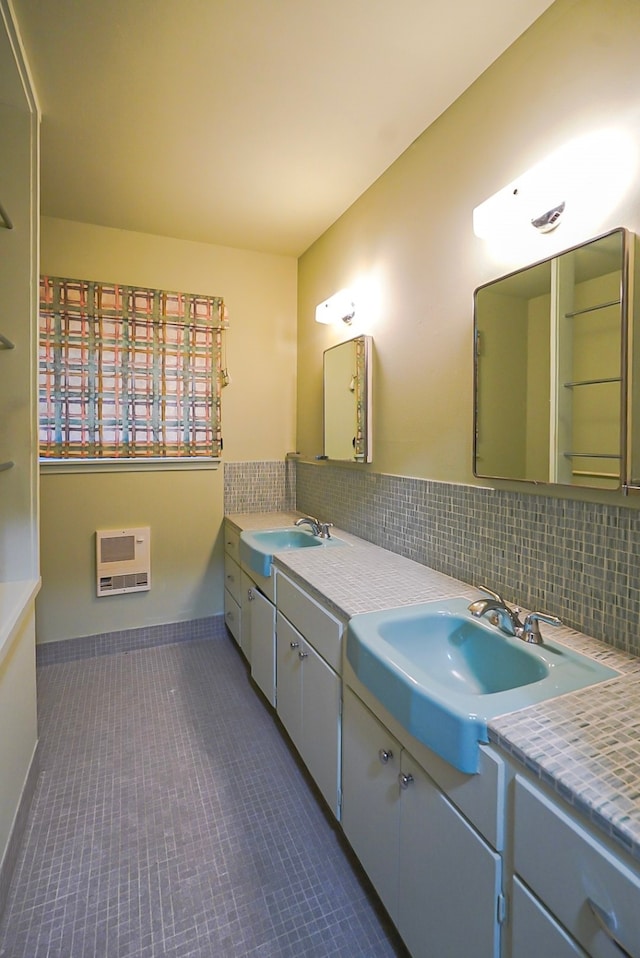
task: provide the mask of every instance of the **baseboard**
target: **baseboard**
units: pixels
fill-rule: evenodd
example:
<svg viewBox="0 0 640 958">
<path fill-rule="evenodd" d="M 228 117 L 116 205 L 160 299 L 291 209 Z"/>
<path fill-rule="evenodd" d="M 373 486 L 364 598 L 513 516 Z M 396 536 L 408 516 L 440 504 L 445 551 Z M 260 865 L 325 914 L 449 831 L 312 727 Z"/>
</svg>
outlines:
<svg viewBox="0 0 640 958">
<path fill-rule="evenodd" d="M 36 646 L 36 663 L 39 667 L 82 659 L 115 654 L 179 642 L 210 639 L 225 635 L 224 614 L 204 618 L 106 633 L 53 642 L 43 643 Z"/>
</svg>

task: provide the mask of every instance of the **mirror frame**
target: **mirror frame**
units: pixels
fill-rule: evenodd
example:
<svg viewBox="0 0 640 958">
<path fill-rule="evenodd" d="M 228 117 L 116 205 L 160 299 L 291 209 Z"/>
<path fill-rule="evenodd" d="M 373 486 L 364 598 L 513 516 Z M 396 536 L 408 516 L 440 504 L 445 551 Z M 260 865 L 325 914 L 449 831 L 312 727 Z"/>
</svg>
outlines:
<svg viewBox="0 0 640 958">
<path fill-rule="evenodd" d="M 480 285 L 473 292 L 473 348 L 474 352 L 473 369 L 473 474 L 476 478 L 543 485 L 566 489 L 586 489 L 597 491 L 627 492 L 629 488 L 631 433 L 629 418 L 631 405 L 632 363 L 630 343 L 632 333 L 631 310 L 632 291 L 630 286 L 633 264 L 634 234 L 623 227 L 618 227 L 590 239 Z M 516 277 L 530 270 L 543 266 L 615 234 L 619 234 L 621 238 L 620 325 L 621 350 L 620 369 L 620 418 L 619 427 L 620 471 L 618 484 L 614 486 L 601 486 L 576 482 L 566 483 L 540 479 L 491 475 L 478 471 L 479 419 L 479 360 L 478 293 L 503 281 Z M 640 351 L 640 342 L 636 346 Z"/>
<path fill-rule="evenodd" d="M 373 337 L 362 334 L 328 348 L 323 353 L 323 459 L 336 462 L 370 463 L 372 459 L 373 445 L 372 420 L 372 355 Z M 354 370 L 355 384 L 354 396 L 357 427 L 353 441 L 354 449 L 353 457 L 338 459 L 327 455 L 327 354 L 335 350 L 348 346 L 354 346 L 358 343 L 362 343 L 362 370 L 359 378 L 357 366 Z M 362 386 L 358 394 L 358 386 Z"/>
</svg>

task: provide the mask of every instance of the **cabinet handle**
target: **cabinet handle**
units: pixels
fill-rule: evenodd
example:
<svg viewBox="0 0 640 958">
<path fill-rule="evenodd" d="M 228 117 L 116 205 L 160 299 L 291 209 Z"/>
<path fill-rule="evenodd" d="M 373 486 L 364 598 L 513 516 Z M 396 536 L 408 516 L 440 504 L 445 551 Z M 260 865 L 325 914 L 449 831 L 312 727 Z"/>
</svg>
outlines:
<svg viewBox="0 0 640 958">
<path fill-rule="evenodd" d="M 233 621 L 234 617 L 233 612 L 231 611 L 227 611 L 226 616 L 226 618 L 232 621 Z"/>
<path fill-rule="evenodd" d="M 302 660 L 309 656 L 307 655 L 310 653 L 301 651 L 298 654 L 300 660 Z"/>
<path fill-rule="evenodd" d="M 290 647 L 291 649 L 295 649 L 299 648 L 299 642 L 295 641 L 291 641 L 290 643 Z"/>
<path fill-rule="evenodd" d="M 387 764 L 393 757 L 393 753 L 391 749 L 383 749 L 381 748 L 378 753 L 379 760 L 383 764 Z"/>
<path fill-rule="evenodd" d="M 622 944 L 616 934 L 617 926 L 617 921 L 614 913 L 605 911 L 605 909 L 590 898 L 588 898 L 587 902 L 591 911 L 594 916 L 596 921 L 600 928 L 619 950 L 621 954 L 627 958 L 631 958 L 631 955 Z"/>
<path fill-rule="evenodd" d="M 253 601 L 255 597 L 252 589 L 250 587 L 247 592 L 247 595 L 248 601 Z"/>
<path fill-rule="evenodd" d="M 228 573 L 226 578 L 231 581 L 234 581 L 234 575 L 230 573 Z"/>
<path fill-rule="evenodd" d="M 4 335 L 0 333 L 0 349 L 5 350 L 10 350 L 15 348 L 15 344 Z"/>
<path fill-rule="evenodd" d="M 413 776 L 409 773 L 400 773 L 398 777 L 399 784 L 401 789 L 406 790 L 414 781 Z"/>
</svg>

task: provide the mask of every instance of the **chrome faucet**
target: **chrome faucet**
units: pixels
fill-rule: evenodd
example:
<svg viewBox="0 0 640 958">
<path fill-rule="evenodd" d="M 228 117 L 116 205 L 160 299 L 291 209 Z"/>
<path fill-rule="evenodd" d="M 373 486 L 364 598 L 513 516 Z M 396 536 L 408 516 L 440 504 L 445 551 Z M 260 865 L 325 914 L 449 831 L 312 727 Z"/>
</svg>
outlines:
<svg viewBox="0 0 640 958">
<path fill-rule="evenodd" d="M 543 644 L 543 638 L 540 631 L 539 624 L 539 620 L 556 627 L 562 625 L 562 621 L 557 617 L 546 613 L 532 612 L 526 616 L 523 627 L 521 638 L 525 641 L 534 644 Z"/>
<path fill-rule="evenodd" d="M 472 615 L 479 618 L 485 615 L 489 615 L 492 622 L 508 635 L 522 637 L 523 624 L 519 618 L 520 609 L 516 608 L 513 610 L 508 607 L 502 597 L 497 593 L 484 586 L 479 586 L 480 590 L 488 594 L 492 598 L 476 600 L 470 604 L 468 608 Z"/>
<path fill-rule="evenodd" d="M 313 534 L 321 538 L 327 539 L 331 538 L 329 529 L 333 527 L 333 523 L 329 522 L 321 522 L 316 518 L 309 516 L 304 516 L 295 521 L 296 526 L 307 524 L 311 527 Z"/>
<path fill-rule="evenodd" d="M 305 516 L 300 518 L 295 521 L 295 526 L 300 526 L 306 524 L 310 526 L 314 535 L 320 535 L 320 525 L 319 520 L 313 517 L 309 516 Z"/>
<path fill-rule="evenodd" d="M 546 613 L 532 612 L 525 616 L 524 624 L 519 618 L 520 608 L 510 609 L 500 595 L 485 586 L 479 586 L 480 590 L 488 594 L 491 598 L 474 600 L 468 607 L 471 614 L 479 618 L 486 614 L 494 624 L 507 634 L 518 637 L 531 644 L 543 644 L 543 639 L 539 626 L 540 621 L 555 626 L 562 626 L 562 621 L 557 617 Z"/>
</svg>

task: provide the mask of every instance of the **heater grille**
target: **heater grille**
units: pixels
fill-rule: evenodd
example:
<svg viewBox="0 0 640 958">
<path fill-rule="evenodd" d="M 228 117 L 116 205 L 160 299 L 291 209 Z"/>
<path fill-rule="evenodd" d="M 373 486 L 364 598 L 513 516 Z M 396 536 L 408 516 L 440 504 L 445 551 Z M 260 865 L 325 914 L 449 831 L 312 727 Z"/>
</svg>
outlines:
<svg viewBox="0 0 640 958">
<path fill-rule="evenodd" d="M 150 527 L 141 528 L 118 530 L 97 530 L 96 535 L 97 579 L 96 587 L 98 596 L 112 595 L 133 592 L 148 591 L 150 587 Z"/>
<path fill-rule="evenodd" d="M 134 535 L 121 535 L 119 536 L 111 535 L 109 536 L 103 536 L 100 540 L 100 557 L 101 563 L 106 563 L 126 561 L 131 561 L 135 559 L 135 539 Z"/>
</svg>

